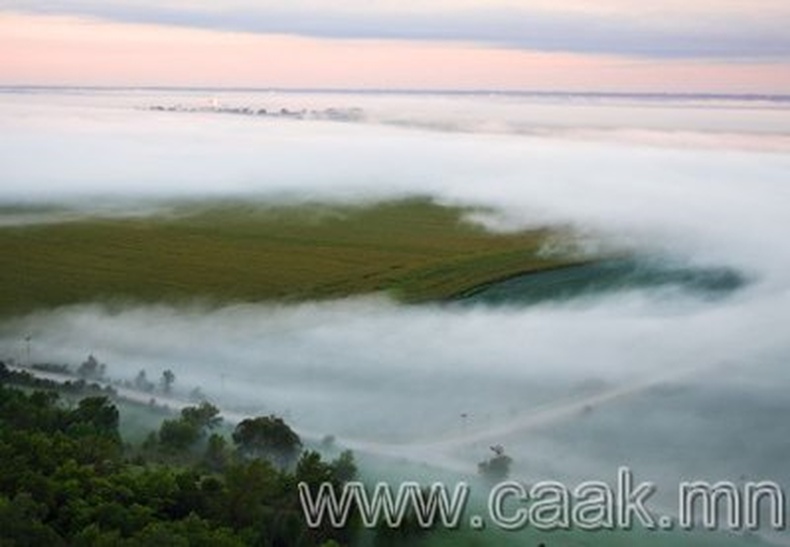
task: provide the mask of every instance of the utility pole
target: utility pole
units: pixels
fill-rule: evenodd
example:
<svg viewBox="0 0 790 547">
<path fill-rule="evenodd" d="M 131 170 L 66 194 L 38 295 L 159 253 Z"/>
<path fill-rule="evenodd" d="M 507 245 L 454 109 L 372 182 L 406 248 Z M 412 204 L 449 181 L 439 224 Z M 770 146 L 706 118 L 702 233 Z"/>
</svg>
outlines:
<svg viewBox="0 0 790 547">
<path fill-rule="evenodd" d="M 28 367 L 32 366 L 31 359 L 31 345 L 32 335 L 28 334 L 25 338 L 26 346 L 26 362 Z"/>
</svg>

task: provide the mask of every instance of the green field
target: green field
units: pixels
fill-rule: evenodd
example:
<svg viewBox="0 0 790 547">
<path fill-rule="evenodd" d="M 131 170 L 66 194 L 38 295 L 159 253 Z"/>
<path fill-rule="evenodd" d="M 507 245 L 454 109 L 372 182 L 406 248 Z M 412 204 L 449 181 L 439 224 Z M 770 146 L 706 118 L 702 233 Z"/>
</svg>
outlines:
<svg viewBox="0 0 790 547">
<path fill-rule="evenodd" d="M 208 303 L 291 301 L 333 298 L 384 291 L 403 301 L 416 302 L 447 299 L 486 283 L 521 273 L 566 265 L 579 259 L 541 256 L 538 252 L 548 236 L 557 235 L 544 229 L 496 235 L 464 220 L 466 209 L 438 205 L 426 199 L 412 199 L 366 206 L 332 206 L 326 205 L 270 206 L 261 203 L 213 202 L 176 206 L 166 213 L 124 218 L 84 217 L 55 222 L 0 227 L 0 314 L 6 315 L 82 302 L 184 302 L 199 299 Z"/>
</svg>

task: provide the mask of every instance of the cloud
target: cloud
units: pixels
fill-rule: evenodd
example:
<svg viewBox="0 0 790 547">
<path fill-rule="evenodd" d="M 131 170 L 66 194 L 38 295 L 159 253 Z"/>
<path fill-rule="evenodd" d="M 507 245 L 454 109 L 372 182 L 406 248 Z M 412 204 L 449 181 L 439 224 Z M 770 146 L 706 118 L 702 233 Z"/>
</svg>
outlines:
<svg viewBox="0 0 790 547">
<path fill-rule="evenodd" d="M 288 5 L 278 2 L 245 4 L 237 3 L 219 9 L 207 4 L 127 2 L 98 3 L 94 2 L 51 2 L 44 6 L 23 0 L 6 1 L 6 8 L 39 13 L 75 14 L 131 23 L 147 23 L 229 31 L 268 34 L 289 34 L 332 39 L 377 39 L 469 42 L 494 46 L 553 52 L 608 54 L 653 58 L 706 58 L 729 59 L 784 58 L 790 56 L 790 36 L 786 31 L 790 23 L 790 11 L 780 9 L 768 10 L 763 14 L 752 5 L 749 10 L 719 10 L 712 8 L 684 13 L 679 8 L 669 12 L 614 9 L 593 12 L 577 9 L 561 11 L 541 5 L 537 8 L 522 8 L 506 2 L 487 7 L 473 1 L 461 9 L 425 7 L 421 9 L 397 8 L 387 3 L 386 9 L 375 9 L 368 3 L 347 2 L 333 9 L 311 3 Z"/>
</svg>

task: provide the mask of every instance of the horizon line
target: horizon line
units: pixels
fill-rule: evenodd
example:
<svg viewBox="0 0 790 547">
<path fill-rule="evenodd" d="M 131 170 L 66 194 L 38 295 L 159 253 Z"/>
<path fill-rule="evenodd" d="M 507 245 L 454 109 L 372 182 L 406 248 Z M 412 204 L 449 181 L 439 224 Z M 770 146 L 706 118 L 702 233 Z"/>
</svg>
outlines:
<svg viewBox="0 0 790 547">
<path fill-rule="evenodd" d="M 605 91 L 595 90 L 579 91 L 558 89 L 552 90 L 508 89 L 484 88 L 474 89 L 440 88 L 371 88 L 341 87 L 285 87 L 186 85 L 85 85 L 63 84 L 0 84 L 0 90 L 38 90 L 133 91 L 205 91 L 226 92 L 275 92 L 298 93 L 347 93 L 437 95 L 511 95 L 554 96 L 627 97 L 660 98 L 665 97 L 719 99 L 736 98 L 744 100 L 759 100 L 790 101 L 790 93 L 756 92 L 670 91 Z"/>
</svg>

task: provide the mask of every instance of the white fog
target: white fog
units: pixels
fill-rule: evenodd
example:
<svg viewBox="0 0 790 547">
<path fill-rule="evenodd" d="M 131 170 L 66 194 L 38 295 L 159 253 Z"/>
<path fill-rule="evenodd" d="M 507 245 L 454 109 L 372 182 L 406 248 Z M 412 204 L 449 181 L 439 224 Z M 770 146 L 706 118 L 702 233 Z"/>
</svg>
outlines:
<svg viewBox="0 0 790 547">
<path fill-rule="evenodd" d="M 492 207 L 482 221 L 493 229 L 563 225 L 599 242 L 694 267 L 722 267 L 742 275 L 745 285 L 722 298 L 708 299 L 685 290 L 637 288 L 532 305 L 442 304 L 402 305 L 380 295 L 288 305 L 249 304 L 215 308 L 130 305 L 110 309 L 94 302 L 13 318 L 0 324 L 0 354 L 24 361 L 25 336 L 30 335 L 32 360 L 77 364 L 92 352 L 119 378 L 131 378 L 142 368 L 155 375 L 170 367 L 183 393 L 196 386 L 229 411 L 283 414 L 298 430 L 319 436 L 329 434 L 353 447 L 377 446 L 377 452 L 472 472 L 493 443 L 504 444 L 520 478 L 610 479 L 619 465 L 628 465 L 643 477 L 672 485 L 683 477 L 788 480 L 790 359 L 790 106 L 785 102 L 690 98 L 685 100 L 618 98 L 379 95 L 137 91 L 58 93 L 0 93 L 0 167 L 7 182 L 0 190 L 2 223 L 37 222 L 86 214 L 157 214 L 175 200 L 232 197 L 279 203 L 314 201 L 362 203 L 421 194 L 443 203 Z M 360 108 L 367 116 L 360 122 L 285 119 L 204 112 L 153 112 L 150 105 L 206 104 L 217 96 L 221 104 L 269 108 Z"/>
</svg>

